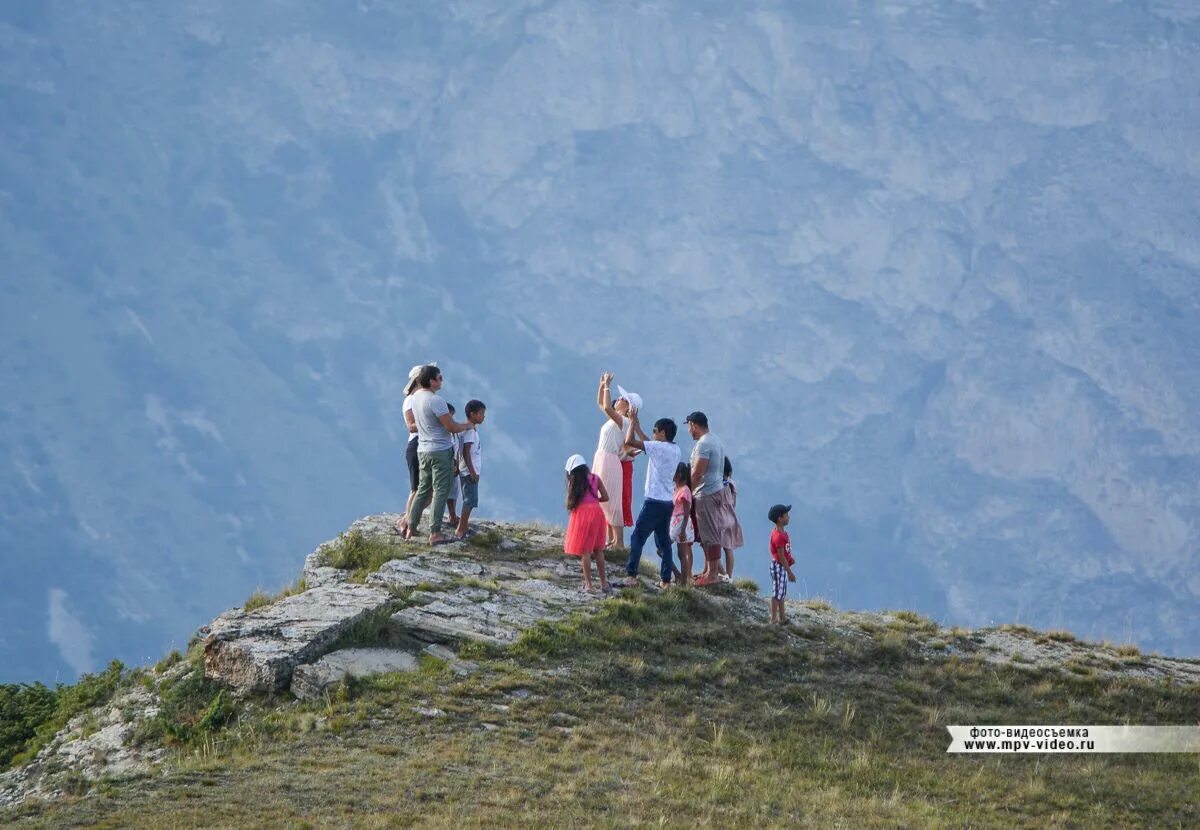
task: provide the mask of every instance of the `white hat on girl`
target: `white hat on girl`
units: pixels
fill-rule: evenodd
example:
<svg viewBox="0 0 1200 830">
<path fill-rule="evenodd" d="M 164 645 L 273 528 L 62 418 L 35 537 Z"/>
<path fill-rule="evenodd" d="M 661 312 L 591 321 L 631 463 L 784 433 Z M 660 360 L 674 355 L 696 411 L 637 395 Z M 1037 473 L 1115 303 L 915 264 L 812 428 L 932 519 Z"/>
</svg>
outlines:
<svg viewBox="0 0 1200 830">
<path fill-rule="evenodd" d="M 565 466 L 566 472 L 570 473 L 572 471 L 577 467 L 586 465 L 586 461 L 582 455 L 578 454 L 573 454 L 568 459 Z"/>
</svg>

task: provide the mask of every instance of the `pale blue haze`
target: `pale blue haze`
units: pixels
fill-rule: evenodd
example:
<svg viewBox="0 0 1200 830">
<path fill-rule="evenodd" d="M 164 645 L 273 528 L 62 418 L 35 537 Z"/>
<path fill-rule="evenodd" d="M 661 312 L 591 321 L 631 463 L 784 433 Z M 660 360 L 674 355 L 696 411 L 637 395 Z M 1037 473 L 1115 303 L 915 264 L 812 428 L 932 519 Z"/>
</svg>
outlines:
<svg viewBox="0 0 1200 830">
<path fill-rule="evenodd" d="M 1200 4 L 931 0 L 927 2 L 478 2 L 6 3 L 0 17 L 0 681 L 69 679 L 116 656 L 133 664 L 157 658 L 223 609 L 296 578 L 305 553 L 362 514 L 401 507 L 406 492 L 401 394 L 411 364 L 439 359 L 450 403 L 488 402 L 480 515 L 563 521 L 562 462 L 573 451 L 590 458 L 602 420 L 593 397 L 602 370 L 645 397 L 645 420 L 677 418 L 703 408 L 733 459 L 747 541 L 738 570 L 767 584 L 767 506 L 790 501 L 800 592 L 853 608 L 910 607 L 952 624 L 1023 622 L 1185 655 L 1200 652 L 1200 214 Z"/>
</svg>

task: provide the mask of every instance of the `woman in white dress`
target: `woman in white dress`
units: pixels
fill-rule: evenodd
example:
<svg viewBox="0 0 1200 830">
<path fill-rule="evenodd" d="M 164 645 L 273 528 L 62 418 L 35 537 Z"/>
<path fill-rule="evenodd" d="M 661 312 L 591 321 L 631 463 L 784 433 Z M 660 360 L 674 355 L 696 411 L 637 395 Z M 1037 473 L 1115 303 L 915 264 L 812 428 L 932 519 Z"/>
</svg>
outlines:
<svg viewBox="0 0 1200 830">
<path fill-rule="evenodd" d="M 608 501 L 601 504 L 608 523 L 608 548 L 624 551 L 624 526 L 622 509 L 623 477 L 620 454 L 624 445 L 624 420 L 629 411 L 629 401 L 622 398 L 613 403 L 611 389 L 614 376 L 610 373 L 605 373 L 601 377 L 597 394 L 597 406 L 608 416 L 599 433 L 599 441 L 591 471 L 601 479 L 609 496 Z"/>
</svg>

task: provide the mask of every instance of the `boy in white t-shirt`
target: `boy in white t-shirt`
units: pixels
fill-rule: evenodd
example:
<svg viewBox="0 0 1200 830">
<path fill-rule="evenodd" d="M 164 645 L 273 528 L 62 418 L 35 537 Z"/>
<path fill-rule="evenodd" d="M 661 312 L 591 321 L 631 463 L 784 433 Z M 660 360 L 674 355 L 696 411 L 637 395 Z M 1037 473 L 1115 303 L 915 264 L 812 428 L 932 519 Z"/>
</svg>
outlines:
<svg viewBox="0 0 1200 830">
<path fill-rule="evenodd" d="M 473 399 L 466 404 L 465 412 L 467 422 L 473 426 L 459 435 L 461 449 L 457 479 L 461 482 L 462 508 L 456 535 L 459 539 L 465 538 L 469 531 L 469 519 L 472 512 L 478 505 L 478 489 L 481 470 L 482 454 L 478 428 L 486 419 L 486 406 L 483 402 Z"/>
<path fill-rule="evenodd" d="M 660 586 L 664 588 L 670 585 L 675 572 L 673 557 L 673 545 L 670 534 L 670 523 L 674 505 L 674 478 L 681 456 L 679 448 L 674 442 L 678 428 L 673 420 L 664 417 L 655 422 L 652 432 L 652 440 L 644 441 L 635 436 L 641 432 L 637 409 L 631 407 L 626 422 L 625 447 L 643 451 L 648 459 L 643 505 L 634 525 L 626 567 L 626 579 L 616 587 L 632 587 L 636 585 L 642 550 L 647 540 L 653 535 L 660 558 Z"/>
</svg>

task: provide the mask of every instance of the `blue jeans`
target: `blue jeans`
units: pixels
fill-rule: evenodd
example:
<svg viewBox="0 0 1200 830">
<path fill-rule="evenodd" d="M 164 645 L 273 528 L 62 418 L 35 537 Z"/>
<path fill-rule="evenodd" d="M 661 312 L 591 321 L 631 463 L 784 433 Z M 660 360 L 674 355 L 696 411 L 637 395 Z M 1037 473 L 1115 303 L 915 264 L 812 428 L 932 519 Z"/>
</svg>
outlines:
<svg viewBox="0 0 1200 830">
<path fill-rule="evenodd" d="M 674 566 L 672 546 L 669 529 L 673 506 L 673 502 L 650 499 L 646 499 L 636 520 L 631 538 L 629 555 L 626 566 L 626 574 L 632 577 L 637 575 L 643 548 L 645 543 L 653 532 L 661 561 L 660 566 L 660 577 L 662 582 L 667 583 L 672 582 Z"/>
</svg>

